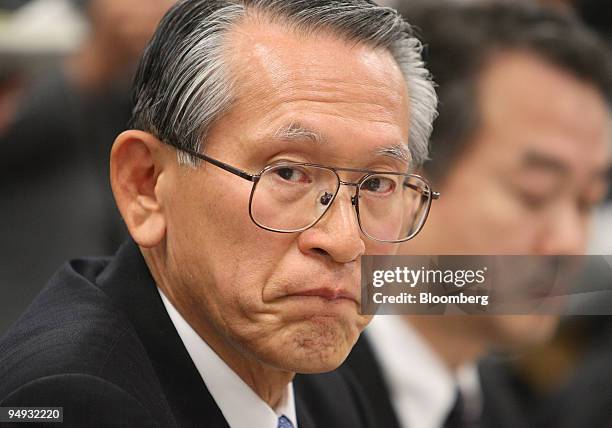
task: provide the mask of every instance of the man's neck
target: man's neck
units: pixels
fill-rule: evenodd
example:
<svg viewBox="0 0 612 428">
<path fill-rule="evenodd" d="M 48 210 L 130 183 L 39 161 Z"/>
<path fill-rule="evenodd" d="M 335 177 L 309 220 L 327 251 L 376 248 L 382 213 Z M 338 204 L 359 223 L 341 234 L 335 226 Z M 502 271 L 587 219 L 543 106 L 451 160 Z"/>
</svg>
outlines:
<svg viewBox="0 0 612 428">
<path fill-rule="evenodd" d="M 478 338 L 477 334 L 470 335 L 470 328 L 464 324 L 470 321 L 464 316 L 451 316 L 447 315 L 441 316 L 430 315 L 414 316 L 404 316 L 405 321 L 411 324 L 439 357 L 451 373 L 456 373 L 459 368 L 466 364 L 475 362 L 486 350 L 486 346 L 484 342 Z"/>
<path fill-rule="evenodd" d="M 197 320 L 193 320 L 183 315 L 198 334 L 231 369 L 265 402 L 273 409 L 277 408 L 284 396 L 287 390 L 287 386 L 293 379 L 295 373 L 280 370 L 265 364 L 255 358 L 238 351 L 234 344 L 229 343 L 215 334 L 213 329 L 205 325 L 205 323 Z"/>
</svg>

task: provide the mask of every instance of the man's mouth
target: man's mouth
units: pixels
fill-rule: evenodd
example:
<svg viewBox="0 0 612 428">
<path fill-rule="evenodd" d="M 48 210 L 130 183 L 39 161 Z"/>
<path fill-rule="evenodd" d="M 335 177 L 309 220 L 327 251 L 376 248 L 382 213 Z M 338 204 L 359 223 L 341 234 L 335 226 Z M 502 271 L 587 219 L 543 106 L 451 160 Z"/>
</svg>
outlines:
<svg viewBox="0 0 612 428">
<path fill-rule="evenodd" d="M 346 289 L 340 288 L 321 287 L 321 288 L 312 289 L 291 293 L 290 296 L 313 297 L 319 297 L 331 301 L 343 299 L 351 300 L 358 303 L 358 296 Z"/>
</svg>

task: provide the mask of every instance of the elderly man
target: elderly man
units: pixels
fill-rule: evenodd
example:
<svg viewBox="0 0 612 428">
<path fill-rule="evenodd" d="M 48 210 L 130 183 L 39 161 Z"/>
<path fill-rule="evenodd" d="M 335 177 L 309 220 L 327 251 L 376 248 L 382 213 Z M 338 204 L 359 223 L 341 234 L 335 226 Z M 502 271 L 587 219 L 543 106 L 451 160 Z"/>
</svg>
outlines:
<svg viewBox="0 0 612 428">
<path fill-rule="evenodd" d="M 444 194 L 419 238 L 403 245 L 402 252 L 412 254 L 516 254 L 535 255 L 580 254 L 585 248 L 590 210 L 605 196 L 609 167 L 611 72 L 603 47 L 587 31 L 573 21 L 536 8 L 496 3 L 470 6 L 432 5 L 405 14 L 421 29 L 428 50 L 426 61 L 439 87 L 440 111 L 432 137 L 433 162 L 425 164 L 425 173 Z M 372 322 L 346 362 L 366 388 L 384 426 L 417 428 L 482 426 L 509 427 L 544 426 L 521 418 L 521 398 L 504 394 L 497 381 L 480 385 L 474 362 L 491 347 L 516 349 L 548 339 L 559 321 L 556 316 L 518 315 L 514 316 L 379 316 Z"/>
<path fill-rule="evenodd" d="M 67 264 L 0 343 L 0 402 L 2 406 L 63 406 L 65 422 L 71 425 L 138 425 L 230 427 L 355 427 L 371 425 L 357 391 L 337 374 L 315 375 L 340 366 L 370 318 L 359 314 L 360 257 L 368 252 L 388 254 L 416 234 L 428 210 L 413 211 L 437 196 L 424 180 L 407 172 L 425 157 L 437 97 L 419 55 L 420 45 L 398 13 L 365 0 L 320 1 L 290 0 L 187 0 L 179 2 L 163 19 L 142 59 L 135 83 L 134 128 L 119 135 L 111 152 L 111 183 L 118 206 L 132 238 L 112 259 L 83 259 Z M 311 375 L 293 378 L 297 372 Z"/>
</svg>

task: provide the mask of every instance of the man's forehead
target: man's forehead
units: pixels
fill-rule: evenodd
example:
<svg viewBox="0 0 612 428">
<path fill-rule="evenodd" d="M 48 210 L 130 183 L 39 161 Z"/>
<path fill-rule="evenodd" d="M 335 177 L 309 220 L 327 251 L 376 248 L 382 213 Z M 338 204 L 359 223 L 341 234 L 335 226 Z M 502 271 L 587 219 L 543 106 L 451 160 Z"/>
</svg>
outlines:
<svg viewBox="0 0 612 428">
<path fill-rule="evenodd" d="M 584 82 L 555 65 L 528 53 L 514 52 L 496 56 L 481 79 L 479 90 L 479 107 L 481 114 L 481 143 L 487 142 L 489 154 L 501 158 L 512 159 L 524 166 L 541 166 L 553 170 L 602 170 L 609 162 L 611 133 L 609 111 L 603 98 L 592 84 Z M 556 165 L 563 168 L 549 168 Z"/>
<path fill-rule="evenodd" d="M 562 132 L 588 134 L 589 139 L 600 138 L 605 129 L 605 122 L 610 120 L 610 112 L 604 98 L 595 85 L 578 77 L 561 67 L 535 54 L 518 50 L 501 53 L 493 56 L 485 68 L 479 81 L 479 101 L 484 119 L 504 123 L 514 123 L 518 132 L 526 133 L 529 129 L 520 129 L 529 124 L 533 129 L 536 125 L 551 126 L 564 130 Z"/>
<path fill-rule="evenodd" d="M 259 17 L 251 19 L 247 18 L 239 24 L 230 37 L 231 51 L 230 66 L 237 80 L 238 96 L 251 98 L 263 102 L 268 98 L 308 97 L 314 100 L 340 94 L 344 91 L 351 91 L 352 102 L 360 102 L 374 109 L 373 113 L 388 113 L 392 110 L 397 111 L 402 104 L 407 104 L 406 84 L 400 69 L 390 52 L 381 48 L 374 48 L 361 44 L 347 41 L 329 31 L 308 32 L 294 29 L 281 22 L 266 22 L 266 18 Z"/>
</svg>

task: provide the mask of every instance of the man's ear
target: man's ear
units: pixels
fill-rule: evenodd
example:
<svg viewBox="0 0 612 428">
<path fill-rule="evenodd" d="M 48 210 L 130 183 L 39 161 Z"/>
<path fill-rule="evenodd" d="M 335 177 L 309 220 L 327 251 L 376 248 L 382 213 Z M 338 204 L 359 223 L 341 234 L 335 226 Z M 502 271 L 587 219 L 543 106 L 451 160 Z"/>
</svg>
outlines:
<svg viewBox="0 0 612 428">
<path fill-rule="evenodd" d="M 112 147 L 110 161 L 110 173 L 111 185 L 117 205 L 131 236 L 140 246 L 148 248 L 156 246 L 164 239 L 166 231 L 166 220 L 160 195 L 156 190 L 163 176 L 169 153 L 164 145 L 153 135 L 138 130 L 130 130 L 124 132 L 117 137 Z"/>
</svg>

